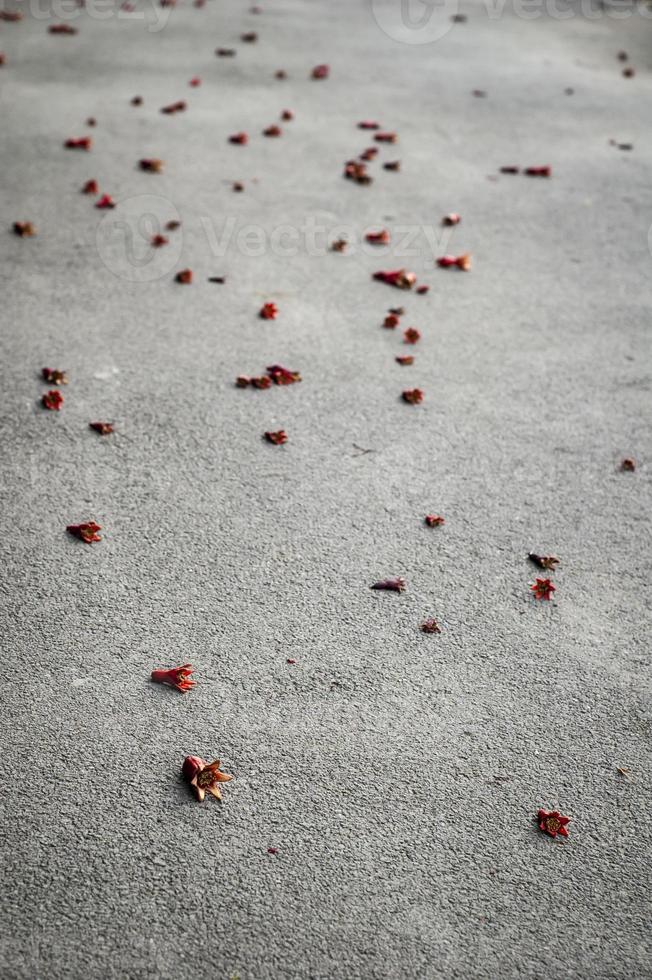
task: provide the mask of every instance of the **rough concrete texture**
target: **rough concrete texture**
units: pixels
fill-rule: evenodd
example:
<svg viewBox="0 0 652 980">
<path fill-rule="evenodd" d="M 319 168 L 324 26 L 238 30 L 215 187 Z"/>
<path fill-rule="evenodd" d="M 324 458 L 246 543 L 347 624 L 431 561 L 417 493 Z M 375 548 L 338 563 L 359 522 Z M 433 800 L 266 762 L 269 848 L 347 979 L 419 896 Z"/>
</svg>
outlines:
<svg viewBox="0 0 652 980">
<path fill-rule="evenodd" d="M 46 28 L 72 15 L 31 10 L 20 23 L 0 22 L 2 131 L 2 463 L 3 812 L 4 884 L 0 960 L 3 979 L 186 978 L 629 978 L 650 977 L 650 713 L 645 601 L 649 578 L 651 194 L 651 18 L 572 6 L 567 19 L 460 0 L 466 23 L 451 23 L 449 6 L 434 14 L 448 30 L 431 44 L 414 44 L 414 26 L 393 38 L 377 25 L 389 6 L 344 0 L 268 0 L 258 16 L 241 0 L 97 16 L 96 8 L 75 15 L 76 36 L 53 36 Z M 220 759 L 234 778 L 217 801 L 195 802 L 179 775 L 187 753 Z M 342 179 L 342 164 L 374 141 L 355 124 L 368 117 L 399 133 L 399 144 L 381 148 L 369 188 Z M 245 227 L 302 229 L 314 218 L 326 228 L 314 243 L 300 230 L 295 255 L 237 236 Z M 233 380 L 276 362 L 302 372 L 302 384 L 266 391 L 238 390 Z M 553 602 L 534 601 L 529 550 L 560 556 Z M 148 682 L 150 669 L 192 662 L 198 687 L 186 696 Z M 374 270 L 410 267 L 432 290 L 422 297 L 371 281 Z M 413 351 L 380 325 L 388 307 L 401 304 L 423 338 Z M 42 365 L 68 369 L 62 412 L 41 409 Z M 568 842 L 547 838 L 533 822 L 540 805 L 572 816 Z M 89 547 L 65 534 L 66 524 L 93 519 L 103 525 L 103 542 Z M 150 260 L 148 233 L 177 213 L 184 224 Z M 470 250 L 475 264 L 470 274 L 435 268 L 437 254 Z M 99 212 L 79 188 L 92 177 L 119 205 Z M 551 180 L 497 174 L 504 164 L 553 166 Z M 360 247 L 362 231 L 385 226 L 396 234 L 390 248 Z M 286 107 L 297 115 L 278 140 L 259 135 Z M 375 579 L 400 575 L 408 581 L 404 595 L 372 592 Z M 13 220 L 33 220 L 39 236 L 22 240 L 9 233 Z M 92 153 L 64 151 L 62 140 L 89 133 Z M 427 394 L 421 407 L 402 404 L 399 392 L 418 384 Z M 347 255 L 326 249 L 343 225 L 353 245 Z M 261 433 L 282 426 L 290 436 L 284 447 L 266 445 Z M 116 434 L 102 439 L 86 427 L 94 419 L 114 421 Z M 462 213 L 462 223 L 446 238 L 439 221 L 448 210 Z M 140 157 L 163 157 L 163 175 L 139 172 Z M 277 321 L 257 319 L 264 300 L 279 304 Z M 424 636 L 418 624 L 434 614 L 442 634 Z M 187 112 L 163 116 L 159 107 L 181 98 Z M 329 62 L 329 80 L 310 80 L 313 65 Z M 191 287 L 173 282 L 184 266 L 195 271 Z M 446 516 L 443 528 L 422 525 L 429 511 Z M 246 148 L 227 143 L 238 129 L 251 134 Z M 637 458 L 636 473 L 619 471 L 624 455 Z M 215 58 L 219 45 L 237 48 L 236 58 Z M 394 363 L 406 351 L 416 354 L 413 368 Z M 622 48 L 637 75 L 623 78 Z M 239 41 L 246 30 L 259 31 L 258 44 Z M 381 167 L 400 158 L 399 174 Z"/>
</svg>

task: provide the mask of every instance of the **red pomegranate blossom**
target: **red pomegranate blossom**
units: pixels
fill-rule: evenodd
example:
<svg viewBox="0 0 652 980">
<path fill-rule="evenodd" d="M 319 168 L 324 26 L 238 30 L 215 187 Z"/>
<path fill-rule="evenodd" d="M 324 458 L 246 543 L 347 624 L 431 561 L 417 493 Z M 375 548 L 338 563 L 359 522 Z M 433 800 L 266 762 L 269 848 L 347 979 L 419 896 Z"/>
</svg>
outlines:
<svg viewBox="0 0 652 980">
<path fill-rule="evenodd" d="M 53 369 L 45 366 L 41 371 L 42 378 L 47 384 L 63 385 L 68 384 L 68 378 L 65 371 L 58 369 Z"/>
<path fill-rule="evenodd" d="M 68 138 L 64 143 L 64 147 L 70 149 L 75 149 L 87 151 L 90 151 L 92 146 L 92 137 L 82 137 L 80 138 Z"/>
<path fill-rule="evenodd" d="M 266 302 L 259 311 L 259 318 L 266 320 L 273 320 L 277 318 L 278 312 L 278 308 L 274 302 Z"/>
<path fill-rule="evenodd" d="M 402 391 L 402 398 L 406 403 L 415 405 L 421 403 L 424 399 L 424 392 L 420 388 L 415 388 Z"/>
<path fill-rule="evenodd" d="M 463 271 L 470 271 L 471 267 L 471 257 L 470 253 L 466 253 L 459 256 L 445 255 L 437 259 L 437 265 L 443 268 L 456 267 Z"/>
<path fill-rule="evenodd" d="M 428 634 L 441 633 L 441 629 L 439 625 L 437 620 L 433 618 L 429 618 L 423 622 L 420 626 L 421 631 Z"/>
<path fill-rule="evenodd" d="M 556 590 L 554 585 L 549 578 L 537 578 L 530 588 L 536 600 L 551 600 L 553 594 Z"/>
<path fill-rule="evenodd" d="M 381 591 L 391 591 L 401 593 L 405 591 L 406 583 L 404 579 L 400 577 L 377 581 L 371 587 L 372 590 Z"/>
<path fill-rule="evenodd" d="M 89 422 L 89 428 L 90 428 L 101 436 L 105 436 L 114 433 L 114 427 L 112 423 L 106 422 Z"/>
<path fill-rule="evenodd" d="M 268 431 L 263 434 L 266 441 L 274 445 L 282 445 L 288 441 L 288 437 L 285 430 L 279 430 L 275 431 Z"/>
<path fill-rule="evenodd" d="M 54 389 L 47 392 L 42 395 L 41 400 L 42 405 L 46 410 L 55 411 L 60 411 L 64 401 L 63 395 L 58 390 Z"/>
<path fill-rule="evenodd" d="M 409 290 L 414 287 L 417 278 L 415 274 L 404 269 L 390 271 L 378 271 L 371 276 L 375 280 L 380 281 L 399 289 Z"/>
<path fill-rule="evenodd" d="M 107 194 L 103 194 L 95 204 L 95 207 L 99 209 L 111 209 L 116 207 L 116 203 L 112 199 L 111 195 Z"/>
<path fill-rule="evenodd" d="M 94 179 L 90 179 L 83 185 L 82 189 L 82 193 L 94 195 L 99 193 L 99 187 L 98 182 Z"/>
<path fill-rule="evenodd" d="M 189 782 L 198 801 L 203 802 L 207 792 L 218 800 L 223 799 L 218 784 L 232 780 L 232 776 L 220 771 L 220 760 L 216 760 L 211 763 L 205 762 L 202 758 L 195 756 L 187 756 L 184 761 L 182 769 L 183 776 Z"/>
<path fill-rule="evenodd" d="M 365 235 L 365 238 L 368 243 L 375 245 L 386 245 L 390 244 L 390 234 L 388 230 L 382 229 L 381 231 L 375 232 L 370 232 Z"/>
<path fill-rule="evenodd" d="M 190 690 L 195 686 L 196 682 L 190 679 L 193 672 L 192 664 L 184 664 L 184 665 L 169 669 L 152 670 L 151 675 L 152 681 L 174 687 L 181 692 L 184 693 Z"/>
<path fill-rule="evenodd" d="M 229 136 L 229 143 L 236 145 L 246 145 L 248 142 L 248 134 L 245 132 L 239 132 Z"/>
<path fill-rule="evenodd" d="M 330 66 L 327 64 L 321 64 L 314 67 L 310 76 L 314 79 L 325 79 L 329 77 L 330 71 Z"/>
<path fill-rule="evenodd" d="M 425 516 L 424 521 L 427 526 L 432 527 L 442 526 L 445 522 L 445 520 L 442 516 L 430 514 Z"/>
<path fill-rule="evenodd" d="M 414 345 L 420 340 L 421 336 L 420 332 L 414 327 L 410 327 L 405 330 L 403 335 L 404 339 L 404 343 Z"/>
<path fill-rule="evenodd" d="M 559 811 L 547 811 L 543 809 L 538 810 L 537 818 L 539 829 L 553 838 L 559 835 L 564 837 L 568 837 L 568 833 L 567 826 L 572 818 L 566 816 L 562 816 Z"/>
<path fill-rule="evenodd" d="M 177 272 L 175 279 L 177 283 L 184 284 L 192 284 L 193 278 L 193 274 L 191 269 L 185 269 Z"/>
<path fill-rule="evenodd" d="M 98 532 L 101 530 L 101 526 L 94 521 L 84 523 L 75 525 L 68 525 L 66 529 L 68 533 L 84 542 L 88 544 L 101 541 L 102 539 Z"/>
</svg>

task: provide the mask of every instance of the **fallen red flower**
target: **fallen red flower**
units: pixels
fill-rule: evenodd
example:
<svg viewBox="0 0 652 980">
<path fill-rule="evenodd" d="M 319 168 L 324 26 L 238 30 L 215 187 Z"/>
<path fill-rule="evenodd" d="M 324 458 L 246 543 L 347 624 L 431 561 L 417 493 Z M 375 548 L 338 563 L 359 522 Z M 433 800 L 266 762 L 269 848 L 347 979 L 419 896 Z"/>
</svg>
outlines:
<svg viewBox="0 0 652 980">
<path fill-rule="evenodd" d="M 456 213 L 451 213 L 444 216 L 441 223 L 445 226 L 453 226 L 458 224 L 461 220 L 461 216 Z"/>
<path fill-rule="evenodd" d="M 271 378 L 263 375 L 259 377 L 254 377 L 250 379 L 250 385 L 256 389 L 261 390 L 265 390 L 270 388 L 272 384 Z"/>
<path fill-rule="evenodd" d="M 388 161 L 383 164 L 383 169 L 390 171 L 399 171 L 401 166 L 400 159 L 395 161 Z"/>
<path fill-rule="evenodd" d="M 429 514 L 425 516 L 424 521 L 427 526 L 432 527 L 440 526 L 444 524 L 445 520 L 442 516 Z"/>
<path fill-rule="evenodd" d="M 274 124 L 263 130 L 263 135 L 267 137 L 280 137 L 282 134 L 282 129 L 278 125 Z"/>
<path fill-rule="evenodd" d="M 330 247 L 331 251 L 343 253 L 348 246 L 347 239 L 341 238 L 332 242 Z"/>
<path fill-rule="evenodd" d="M 378 245 L 386 245 L 390 243 L 390 233 L 385 229 L 378 232 L 370 232 L 365 235 L 366 241 L 371 244 Z"/>
<path fill-rule="evenodd" d="M 350 160 L 346 162 L 343 176 L 361 185 L 368 185 L 372 183 L 373 178 L 369 175 L 365 164 L 355 160 Z"/>
<path fill-rule="evenodd" d="M 48 26 L 48 33 L 56 35 L 74 35 L 78 33 L 77 28 L 65 23 L 63 24 L 56 24 Z"/>
<path fill-rule="evenodd" d="M 471 268 L 471 256 L 468 252 L 459 256 L 445 255 L 437 259 L 437 265 L 443 268 L 452 267 L 456 267 L 463 271 L 469 271 Z"/>
<path fill-rule="evenodd" d="M 162 173 L 164 166 L 164 160 L 153 158 L 146 158 L 139 160 L 139 168 L 145 172 Z"/>
<path fill-rule="evenodd" d="M 409 327 L 404 332 L 404 343 L 409 344 L 416 344 L 420 340 L 421 336 L 420 332 L 414 327 Z"/>
<path fill-rule="evenodd" d="M 235 385 L 240 388 L 245 388 L 250 386 L 253 380 L 248 376 L 241 375 L 236 378 Z"/>
<path fill-rule="evenodd" d="M 529 560 L 539 568 L 546 570 L 554 571 L 557 564 L 559 564 L 559 559 L 551 555 L 542 556 L 535 553 L 529 553 L 528 556 Z"/>
<path fill-rule="evenodd" d="M 413 404 L 420 404 L 424 398 L 424 392 L 418 388 L 404 390 L 401 397 L 406 403 Z"/>
<path fill-rule="evenodd" d="M 274 302 L 266 302 L 259 311 L 259 318 L 266 320 L 273 320 L 277 318 L 278 308 Z"/>
<path fill-rule="evenodd" d="M 64 399 L 62 395 L 58 390 L 55 389 L 42 394 L 41 401 L 44 408 L 51 411 L 59 411 L 63 405 Z"/>
<path fill-rule="evenodd" d="M 396 288 L 407 290 L 412 289 L 416 282 L 416 274 L 403 269 L 392 271 L 379 271 L 373 274 L 372 279 L 383 282 Z"/>
<path fill-rule="evenodd" d="M 376 130 L 380 129 L 380 124 L 377 122 L 369 120 L 364 120 L 357 123 L 358 128 L 364 130 Z"/>
<path fill-rule="evenodd" d="M 368 162 L 372 161 L 377 156 L 379 151 L 377 147 L 368 147 L 359 155 L 359 159 L 363 161 Z"/>
<path fill-rule="evenodd" d="M 288 438 L 285 430 L 279 430 L 275 431 L 269 431 L 264 433 L 264 438 L 270 443 L 276 445 L 281 445 L 287 442 Z"/>
<path fill-rule="evenodd" d="M 525 175 L 535 177 L 551 177 L 551 167 L 546 165 L 547 166 L 539 166 L 529 167 L 524 170 Z"/>
<path fill-rule="evenodd" d="M 391 591 L 401 593 L 405 591 L 406 585 L 405 580 L 401 577 L 378 581 L 370 587 L 372 590 L 381 591 Z"/>
<path fill-rule="evenodd" d="M 286 109 L 281 112 L 281 119 L 284 121 L 290 121 L 294 119 L 294 111 Z"/>
<path fill-rule="evenodd" d="M 432 618 L 429 618 L 420 625 L 421 631 L 428 634 L 441 633 L 441 629 L 436 619 Z"/>
<path fill-rule="evenodd" d="M 192 87 L 197 87 L 201 85 L 201 78 L 200 78 L 196 76 L 192 78 L 191 78 L 188 84 Z"/>
<path fill-rule="evenodd" d="M 116 203 L 112 199 L 111 195 L 107 194 L 103 194 L 95 204 L 95 207 L 99 209 L 111 209 L 116 207 Z"/>
<path fill-rule="evenodd" d="M 278 849 L 274 847 L 268 847 L 267 849 L 267 853 L 271 855 L 277 855 L 278 853 Z"/>
<path fill-rule="evenodd" d="M 65 371 L 58 369 L 54 369 L 47 367 L 41 369 L 42 378 L 47 384 L 63 385 L 68 384 L 68 378 Z"/>
<path fill-rule="evenodd" d="M 624 458 L 621 463 L 620 468 L 623 471 L 628 472 L 632 472 L 636 470 L 636 461 L 632 458 Z"/>
<path fill-rule="evenodd" d="M 160 112 L 164 114 L 175 114 L 182 111 L 185 111 L 187 107 L 187 103 L 183 100 L 178 101 L 170 104 L 161 108 Z"/>
<path fill-rule="evenodd" d="M 193 672 L 192 664 L 186 664 L 170 669 L 153 670 L 151 673 L 151 680 L 157 683 L 165 684 L 171 686 L 184 693 L 190 690 L 195 686 L 196 682 L 190 678 Z"/>
<path fill-rule="evenodd" d="M 399 325 L 400 321 L 399 316 L 393 313 L 388 313 L 385 318 L 383 322 L 383 327 L 387 329 L 395 329 Z"/>
<path fill-rule="evenodd" d="M 106 422 L 90 422 L 89 427 L 100 435 L 105 436 L 114 432 L 113 424 Z"/>
<path fill-rule="evenodd" d="M 220 760 L 216 760 L 211 763 L 207 763 L 199 757 L 189 755 L 184 761 L 182 769 L 183 775 L 190 784 L 198 800 L 203 803 L 207 792 L 219 800 L 222 798 L 218 783 L 230 781 L 233 777 L 220 771 Z"/>
<path fill-rule="evenodd" d="M 295 371 L 291 371 L 279 365 L 273 365 L 266 368 L 270 379 L 277 385 L 282 386 L 290 385 L 302 381 L 300 373 Z"/>
<path fill-rule="evenodd" d="M 178 272 L 175 278 L 176 282 L 182 284 L 191 284 L 193 280 L 193 275 L 192 270 L 186 269 Z"/>
<path fill-rule="evenodd" d="M 330 71 L 330 66 L 327 64 L 316 65 L 312 70 L 311 77 L 314 79 L 324 79 L 329 77 Z"/>
<path fill-rule="evenodd" d="M 559 835 L 564 837 L 568 837 L 568 832 L 566 828 L 571 819 L 566 816 L 562 816 L 559 811 L 547 811 L 543 809 L 538 810 L 537 818 L 539 829 L 553 838 Z"/>
<path fill-rule="evenodd" d="M 101 541 L 102 539 L 98 532 L 101 530 L 101 526 L 93 521 L 76 525 L 70 525 L 66 527 L 67 532 L 88 544 Z"/>
<path fill-rule="evenodd" d="M 398 139 L 397 133 L 393 132 L 385 132 L 377 132 L 374 136 L 374 140 L 378 142 L 387 143 L 396 143 Z"/>
<path fill-rule="evenodd" d="M 90 194 L 94 195 L 99 193 L 99 186 L 97 181 L 93 179 L 86 182 L 82 188 L 82 192 L 86 194 Z"/>
<path fill-rule="evenodd" d="M 530 588 L 534 595 L 535 599 L 540 600 L 549 600 L 552 598 L 552 594 L 556 590 L 554 585 L 549 578 L 537 578 Z"/>
<path fill-rule="evenodd" d="M 414 364 L 414 356 L 410 355 L 405 355 L 403 356 L 396 356 L 395 361 L 399 364 L 403 366 L 408 366 Z"/>
<path fill-rule="evenodd" d="M 231 144 L 238 145 L 246 145 L 248 142 L 248 135 L 245 131 L 230 135 L 228 140 Z"/>
<path fill-rule="evenodd" d="M 64 147 L 70 149 L 77 149 L 86 151 L 90 151 L 92 144 L 92 137 L 82 137 L 80 138 L 68 138 L 64 143 Z"/>
<path fill-rule="evenodd" d="M 14 234 L 21 238 L 32 237 L 36 236 L 36 229 L 32 222 L 26 221 L 15 221 L 12 227 Z"/>
<path fill-rule="evenodd" d="M 161 234 L 154 234 L 151 239 L 150 242 L 153 247 L 161 247 L 169 243 L 169 239 L 165 236 Z"/>
</svg>

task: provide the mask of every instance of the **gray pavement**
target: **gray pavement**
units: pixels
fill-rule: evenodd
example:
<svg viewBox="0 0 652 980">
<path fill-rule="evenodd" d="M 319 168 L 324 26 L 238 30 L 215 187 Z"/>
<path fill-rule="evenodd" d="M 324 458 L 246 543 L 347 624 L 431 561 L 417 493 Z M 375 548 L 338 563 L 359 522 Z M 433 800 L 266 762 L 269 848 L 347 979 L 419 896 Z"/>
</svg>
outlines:
<svg viewBox="0 0 652 980">
<path fill-rule="evenodd" d="M 352 0 L 267 0 L 259 16 L 242 0 L 108 13 L 98 6 L 46 16 L 34 4 L 20 23 L 0 22 L 0 67 L 3 309 L 1 340 L 3 733 L 1 977 L 10 980 L 216 977 L 220 980 L 452 978 L 651 978 L 650 889 L 649 459 L 652 155 L 650 10 L 549 6 L 447 4 L 420 28 L 395 19 L 396 5 Z M 219 759 L 233 777 L 222 801 L 195 802 L 179 775 L 185 754 Z M 374 143 L 360 119 L 376 119 L 400 136 L 369 165 L 369 188 L 342 179 L 343 163 Z M 302 372 L 302 384 L 262 391 L 236 389 L 237 374 L 258 374 L 274 362 Z M 534 601 L 529 550 L 560 557 L 553 602 Z M 186 696 L 148 681 L 150 670 L 192 662 L 198 687 Z M 43 365 L 69 371 L 61 413 L 41 409 Z M 372 280 L 374 270 L 411 268 L 430 293 L 399 292 Z M 533 820 L 540 806 L 572 816 L 567 842 L 540 834 Z M 380 324 L 395 304 L 423 336 L 413 351 Z M 66 525 L 90 520 L 102 525 L 103 542 L 87 546 L 65 534 Z M 438 254 L 473 252 L 471 273 L 435 268 Z M 118 204 L 100 212 L 79 188 L 92 177 Z M 553 166 L 550 180 L 498 174 L 507 164 Z M 367 228 L 388 227 L 394 244 L 374 251 L 360 241 Z M 296 113 L 279 140 L 259 135 L 286 107 Z M 183 226 L 153 251 L 148 236 L 177 214 Z M 370 584 L 391 575 L 407 579 L 403 595 L 370 591 Z M 33 220 L 39 235 L 23 240 L 9 233 L 14 220 Z M 91 153 L 63 150 L 63 140 L 90 134 Z M 290 440 L 280 448 L 264 443 L 262 432 L 284 427 Z M 418 385 L 426 394 L 422 406 L 404 405 L 400 391 Z M 86 427 L 94 419 L 114 421 L 115 434 L 103 439 Z M 165 159 L 163 175 L 138 171 L 143 156 Z M 65 21 L 80 29 L 76 36 L 52 36 L 47 27 Z M 342 229 L 352 243 L 346 255 L 327 251 Z M 267 299 L 280 307 L 274 322 L 256 317 Z M 428 615 L 441 621 L 440 636 L 418 631 Z M 449 210 L 463 214 L 452 233 L 439 226 Z M 164 116 L 159 108 L 182 98 L 188 111 Z M 329 80 L 309 79 L 317 63 L 331 64 Z M 422 525 L 427 512 L 446 516 L 440 529 Z M 185 266 L 195 273 L 191 287 L 173 282 Z M 247 147 L 227 143 L 241 129 L 251 136 Z M 218 45 L 238 49 L 235 58 L 215 58 Z M 619 471 L 624 456 L 636 458 L 636 472 Z M 416 356 L 411 368 L 394 362 L 406 350 Z"/>
</svg>

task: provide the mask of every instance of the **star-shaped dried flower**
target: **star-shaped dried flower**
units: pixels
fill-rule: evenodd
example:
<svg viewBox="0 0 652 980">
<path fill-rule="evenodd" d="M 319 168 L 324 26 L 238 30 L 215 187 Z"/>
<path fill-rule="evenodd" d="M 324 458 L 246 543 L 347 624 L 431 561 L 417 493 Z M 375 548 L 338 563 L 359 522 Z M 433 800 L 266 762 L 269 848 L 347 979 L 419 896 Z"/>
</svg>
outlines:
<svg viewBox="0 0 652 980">
<path fill-rule="evenodd" d="M 463 271 L 470 271 L 471 267 L 471 257 L 470 253 L 466 253 L 459 256 L 445 255 L 437 259 L 437 263 L 441 268 L 456 267 Z"/>
<path fill-rule="evenodd" d="M 259 318 L 266 320 L 272 320 L 277 318 L 278 312 L 278 308 L 276 304 L 272 302 L 266 302 L 259 311 Z"/>
<path fill-rule="evenodd" d="M 82 193 L 89 194 L 99 194 L 99 186 L 97 180 L 93 179 L 89 179 L 83 186 L 82 189 Z"/>
<path fill-rule="evenodd" d="M 68 384 L 68 378 L 65 371 L 58 369 L 53 369 L 48 367 L 44 367 L 41 372 L 43 380 L 48 384 L 63 385 Z"/>
<path fill-rule="evenodd" d="M 146 172 L 159 173 L 163 172 L 164 164 L 163 160 L 155 158 L 144 158 L 139 160 L 139 165 L 140 169 Z"/>
<path fill-rule="evenodd" d="M 424 392 L 418 388 L 403 390 L 401 398 L 408 404 L 420 404 L 424 398 Z"/>
<path fill-rule="evenodd" d="M 179 691 L 184 693 L 190 690 L 195 686 L 196 682 L 190 679 L 193 672 L 192 664 L 185 664 L 174 668 L 154 670 L 151 673 L 151 680 L 155 682 L 175 687 Z"/>
<path fill-rule="evenodd" d="M 424 521 L 427 526 L 432 527 L 440 526 L 445 523 L 445 519 L 442 516 L 430 514 L 425 516 Z"/>
<path fill-rule="evenodd" d="M 636 468 L 636 461 L 632 458 L 624 458 L 621 463 L 620 467 L 622 471 L 629 472 L 634 472 Z"/>
<path fill-rule="evenodd" d="M 559 811 L 547 811 L 544 809 L 538 809 L 537 820 L 539 829 L 553 838 L 559 835 L 564 837 L 568 837 L 568 831 L 566 828 L 571 819 L 566 816 L 562 816 Z"/>
<path fill-rule="evenodd" d="M 169 239 L 165 236 L 159 233 L 157 233 L 151 237 L 150 242 L 151 246 L 156 248 L 161 247 L 169 243 Z"/>
<path fill-rule="evenodd" d="M 416 344 L 420 340 L 421 336 L 420 332 L 414 327 L 410 327 L 405 330 L 403 335 L 404 339 L 404 343 L 409 344 Z"/>
<path fill-rule="evenodd" d="M 229 138 L 229 143 L 236 145 L 246 145 L 248 142 L 248 134 L 245 132 L 239 132 L 231 135 Z"/>
<path fill-rule="evenodd" d="M 191 269 L 186 269 L 178 272 L 175 278 L 177 283 L 184 284 L 191 284 L 193 280 L 193 274 Z"/>
<path fill-rule="evenodd" d="M 375 245 L 385 245 L 390 244 L 390 234 L 387 229 L 383 229 L 377 232 L 370 232 L 365 235 L 365 238 L 368 243 Z"/>
<path fill-rule="evenodd" d="M 41 402 L 44 408 L 51 411 L 59 411 L 64 401 L 63 395 L 58 390 L 54 389 L 43 394 L 41 398 Z"/>
<path fill-rule="evenodd" d="M 291 371 L 279 365 L 273 365 L 266 368 L 269 377 L 276 385 L 283 386 L 294 384 L 302 380 L 300 373 L 295 371 Z"/>
<path fill-rule="evenodd" d="M 362 162 L 354 160 L 350 160 L 346 162 L 343 176 L 361 185 L 368 185 L 372 183 L 373 178 L 368 174 L 366 164 Z"/>
<path fill-rule="evenodd" d="M 13 233 L 22 238 L 33 237 L 37 234 L 36 229 L 33 223 L 28 221 L 17 221 L 13 223 Z"/>
<path fill-rule="evenodd" d="M 98 421 L 96 422 L 90 422 L 89 427 L 94 431 L 103 436 L 114 433 L 114 428 L 112 423 L 106 422 L 102 422 Z"/>
<path fill-rule="evenodd" d="M 529 560 L 538 567 L 545 570 L 554 571 L 556 567 L 559 563 L 559 559 L 551 555 L 539 555 L 535 553 L 529 553 L 528 556 Z"/>
<path fill-rule="evenodd" d="M 285 430 L 279 430 L 275 431 L 268 431 L 264 433 L 264 438 L 270 443 L 274 445 L 282 445 L 288 441 L 288 437 Z"/>
<path fill-rule="evenodd" d="M 536 578 L 535 583 L 530 586 L 530 588 L 534 595 L 535 599 L 540 600 L 550 600 L 555 590 L 555 586 L 549 578 Z"/>
<path fill-rule="evenodd" d="M 405 580 L 401 577 L 378 581 L 370 587 L 372 590 L 381 591 L 391 591 L 401 593 L 405 591 L 406 585 Z"/>
<path fill-rule="evenodd" d="M 68 138 L 64 143 L 64 147 L 70 149 L 77 149 L 86 151 L 90 151 L 92 146 L 92 137 L 82 137 L 80 138 Z"/>
<path fill-rule="evenodd" d="M 443 217 L 442 222 L 443 226 L 453 226 L 458 224 L 461 220 L 461 216 L 457 213 L 449 213 Z"/>
<path fill-rule="evenodd" d="M 71 535 L 76 537 L 88 544 L 101 541 L 102 539 L 98 532 L 101 530 L 101 526 L 92 521 L 76 525 L 69 525 L 66 529 Z"/>
<path fill-rule="evenodd" d="M 107 194 L 103 194 L 98 200 L 95 204 L 95 207 L 99 209 L 111 209 L 116 207 L 116 203 L 112 199 L 111 195 Z"/>
<path fill-rule="evenodd" d="M 276 138 L 282 136 L 282 129 L 278 125 L 274 124 L 269 126 L 263 130 L 263 135 L 267 137 Z"/>
<path fill-rule="evenodd" d="M 420 628 L 421 631 L 428 634 L 441 633 L 441 629 L 439 625 L 437 620 L 433 618 L 430 618 L 421 623 Z"/>
<path fill-rule="evenodd" d="M 341 238 L 332 242 L 330 247 L 331 251 L 343 253 L 346 249 L 348 245 L 347 239 Z"/>
<path fill-rule="evenodd" d="M 407 290 L 412 289 L 416 282 L 416 275 L 404 269 L 390 271 L 379 271 L 373 274 L 373 279 L 383 282 L 396 288 Z"/>
<path fill-rule="evenodd" d="M 220 771 L 220 760 L 216 760 L 211 763 L 205 762 L 202 758 L 195 756 L 188 756 L 184 761 L 182 770 L 183 775 L 190 784 L 199 802 L 203 802 L 207 792 L 214 796 L 217 800 L 222 800 L 219 783 L 230 781 L 233 777 Z"/>
</svg>

